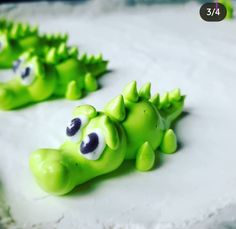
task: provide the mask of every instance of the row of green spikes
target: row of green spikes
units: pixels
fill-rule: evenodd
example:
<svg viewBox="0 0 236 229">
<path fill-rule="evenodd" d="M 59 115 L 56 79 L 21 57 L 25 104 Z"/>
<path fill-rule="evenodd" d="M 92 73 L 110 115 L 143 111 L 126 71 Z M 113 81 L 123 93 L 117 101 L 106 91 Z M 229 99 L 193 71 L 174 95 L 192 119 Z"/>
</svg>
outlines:
<svg viewBox="0 0 236 229">
<path fill-rule="evenodd" d="M 79 55 L 78 48 L 76 47 L 67 47 L 65 43 L 63 43 L 57 48 L 55 47 L 51 48 L 47 51 L 46 58 L 45 58 L 47 63 L 50 63 L 55 64 L 71 57 L 78 58 L 78 53 Z M 98 56 L 94 56 L 94 55 L 89 56 L 86 54 L 84 54 L 78 59 L 82 62 L 86 64 L 95 64 L 101 62 L 103 59 L 102 55 L 100 53 Z"/>
<path fill-rule="evenodd" d="M 137 84 L 136 81 L 134 81 L 127 85 L 122 94 L 118 96 L 109 102 L 106 106 L 104 110 L 107 115 L 114 120 L 118 121 L 122 121 L 126 118 L 125 100 L 132 102 L 138 102 L 140 98 L 142 98 L 148 100 L 153 103 L 156 107 L 161 108 L 170 106 L 172 102 L 178 101 L 182 98 L 181 93 L 179 89 L 176 89 L 168 93 L 164 93 L 164 95 L 160 97 L 158 93 L 156 93 L 151 99 L 151 83 L 146 83 L 138 92 L 137 88 Z"/>
<path fill-rule="evenodd" d="M 43 34 L 41 37 L 46 40 L 49 41 L 53 41 L 51 42 L 56 41 L 66 42 L 68 38 L 68 34 L 64 34 L 58 33 L 56 34 Z"/>
<path fill-rule="evenodd" d="M 16 23 L 18 24 L 14 24 L 9 30 L 7 30 L 8 37 L 12 39 L 16 39 L 24 37 L 38 34 L 38 27 L 36 26 L 32 27 L 27 24 L 20 23 Z"/>
</svg>

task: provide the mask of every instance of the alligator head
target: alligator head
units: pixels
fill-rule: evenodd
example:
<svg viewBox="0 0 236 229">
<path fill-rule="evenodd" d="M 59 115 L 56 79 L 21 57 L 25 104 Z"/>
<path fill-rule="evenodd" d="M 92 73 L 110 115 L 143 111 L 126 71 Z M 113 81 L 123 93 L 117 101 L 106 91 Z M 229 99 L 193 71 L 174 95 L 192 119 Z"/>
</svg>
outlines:
<svg viewBox="0 0 236 229">
<path fill-rule="evenodd" d="M 73 118 L 66 130 L 66 133 L 70 140 L 66 141 L 59 149 L 41 149 L 34 152 L 30 158 L 30 168 L 38 184 L 46 191 L 53 194 L 60 195 L 66 194 L 76 186 L 85 182 L 95 177 L 109 172 L 117 168 L 124 161 L 126 146 L 126 139 L 123 130 L 119 124 L 113 121 L 104 113 L 95 111 L 95 108 L 89 105 L 83 105 L 76 108 L 73 114 Z"/>
<path fill-rule="evenodd" d="M 18 59 L 14 62 L 13 67 L 13 73 L 14 77 L 9 81 L 5 83 L 0 84 L 0 109 L 7 110 L 15 109 L 26 105 L 35 102 L 43 100 L 49 97 L 53 92 L 55 85 L 55 81 L 56 75 L 51 71 L 50 77 L 46 74 L 46 70 L 44 62 L 37 56 L 32 53 L 34 52 L 26 52 Z"/>
</svg>

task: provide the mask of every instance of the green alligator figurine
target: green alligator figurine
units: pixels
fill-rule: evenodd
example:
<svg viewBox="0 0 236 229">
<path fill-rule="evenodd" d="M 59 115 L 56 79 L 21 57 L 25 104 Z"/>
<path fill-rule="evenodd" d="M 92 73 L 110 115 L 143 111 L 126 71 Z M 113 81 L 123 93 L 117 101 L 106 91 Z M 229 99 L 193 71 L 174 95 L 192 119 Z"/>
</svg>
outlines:
<svg viewBox="0 0 236 229">
<path fill-rule="evenodd" d="M 67 40 L 67 34 L 62 35 L 60 34 L 49 34 L 39 35 L 37 26 L 33 27 L 27 24 L 19 23 L 15 23 L 2 19 L 0 22 L 0 69 L 4 69 L 11 68 L 15 60 L 19 58 L 20 55 L 25 51 L 34 49 L 38 55 L 45 55 L 51 47 L 57 48 L 61 43 L 65 43 Z"/>
<path fill-rule="evenodd" d="M 160 99 L 158 93 L 150 99 L 150 82 L 143 86 L 138 93 L 135 80 L 127 86 L 121 95 L 110 101 L 102 112 L 97 112 L 95 108 L 89 105 L 84 105 L 77 107 L 74 111 L 72 120 L 66 131 L 69 140 L 64 143 L 59 149 L 40 149 L 31 154 L 30 161 L 30 168 L 38 184 L 47 192 L 57 195 L 62 195 L 69 192 L 78 185 L 83 183 L 93 178 L 110 172 L 117 169 L 125 160 L 135 160 L 136 168 L 140 171 L 147 171 L 153 168 L 155 157 L 155 151 L 160 148 L 163 153 L 171 154 L 175 152 L 177 148 L 176 136 L 170 127 L 172 122 L 182 113 L 185 96 L 181 96 L 179 88 L 169 93 L 165 93 Z"/>
<path fill-rule="evenodd" d="M 72 100 L 78 99 L 82 96 L 84 92 L 90 92 L 96 90 L 98 86 L 96 79 L 97 77 L 106 72 L 108 62 L 103 60 L 101 55 L 96 57 L 92 56 L 89 57 L 85 54 L 78 58 L 78 50 L 74 47 L 68 48 L 65 44 L 61 44 L 58 48 L 54 47 L 48 50 L 47 55 L 43 58 L 39 57 L 34 51 L 29 51 L 23 54 L 14 64 L 13 69 L 16 75 L 13 79 L 6 83 L 0 83 L 0 109 L 5 110 L 12 110 L 33 103 L 35 103 L 46 100 L 53 97 L 65 97 Z"/>
</svg>

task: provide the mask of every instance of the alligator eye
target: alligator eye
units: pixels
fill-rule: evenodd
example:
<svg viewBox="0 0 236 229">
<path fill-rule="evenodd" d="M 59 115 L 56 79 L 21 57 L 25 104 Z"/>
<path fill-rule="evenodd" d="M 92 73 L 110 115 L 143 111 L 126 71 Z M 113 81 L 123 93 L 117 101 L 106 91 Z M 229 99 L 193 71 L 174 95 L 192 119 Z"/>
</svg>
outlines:
<svg viewBox="0 0 236 229">
<path fill-rule="evenodd" d="M 76 118 L 72 119 L 69 125 L 66 129 L 66 133 L 69 138 L 70 136 L 72 140 L 78 141 L 79 135 L 80 135 L 80 131 L 88 122 L 88 118 L 85 116 L 82 115 Z"/>
<path fill-rule="evenodd" d="M 99 159 L 99 158 L 103 152 L 106 145 L 104 136 L 101 130 L 99 129 L 95 130 L 91 133 L 86 136 L 80 145 L 80 149 L 81 155 L 90 160 L 95 160 Z"/>
<path fill-rule="evenodd" d="M 34 80 L 35 76 L 33 70 L 33 68 L 29 66 L 28 66 L 24 68 L 23 68 L 20 75 L 21 77 L 22 84 L 26 85 L 30 85 Z"/>
<path fill-rule="evenodd" d="M 30 67 L 26 67 L 22 72 L 21 75 L 22 79 L 24 79 L 30 76 L 31 70 L 31 68 Z"/>
<path fill-rule="evenodd" d="M 20 59 L 17 60 L 13 62 L 13 67 L 12 67 L 14 72 L 16 73 L 19 68 L 21 63 L 22 63 L 22 60 Z"/>
</svg>

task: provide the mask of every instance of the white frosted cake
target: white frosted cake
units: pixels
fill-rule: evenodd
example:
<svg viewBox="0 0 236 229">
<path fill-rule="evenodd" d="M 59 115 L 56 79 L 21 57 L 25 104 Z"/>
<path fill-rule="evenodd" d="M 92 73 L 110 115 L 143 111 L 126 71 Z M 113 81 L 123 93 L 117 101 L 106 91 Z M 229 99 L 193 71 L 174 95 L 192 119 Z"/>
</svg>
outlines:
<svg viewBox="0 0 236 229">
<path fill-rule="evenodd" d="M 71 102 L 64 99 L 48 101 L 23 109 L 0 113 L 0 228 L 46 228 L 127 229 L 141 229 L 226 228 L 235 225 L 236 220 L 235 209 L 236 169 L 235 165 L 236 159 L 235 123 L 236 75 L 235 59 L 236 55 L 236 20 L 229 20 L 216 23 L 205 22 L 199 16 L 200 3 L 193 3 L 143 6 L 138 5 L 133 7 L 127 6 L 121 1 L 88 1 L 88 3 L 74 4 L 52 3 L 38 3 L 14 5 L 0 5 L 0 14 L 16 20 L 39 24 L 41 31 L 48 32 L 69 32 L 69 43 L 78 45 L 81 51 L 93 54 L 103 53 L 104 57 L 110 61 L 109 67 L 112 71 L 99 79 L 101 89 L 80 100 Z M 29 170 L 28 161 L 31 152 L 42 147 L 55 148 L 61 145 L 65 139 L 65 129 L 75 106 L 88 103 L 101 110 L 107 101 L 119 94 L 127 83 L 136 79 L 139 87 L 149 80 L 152 84 L 152 92 L 162 92 L 179 87 L 187 97 L 183 116 L 174 127 L 179 141 L 179 148 L 174 155 L 163 155 L 156 168 L 149 172 L 144 173 L 136 171 L 132 163 L 121 166 L 117 171 L 100 177 L 80 186 L 74 192 L 59 197 L 50 195 L 41 190 L 34 180 Z M 0 80 L 5 81 L 11 77 L 12 71 L 0 71 Z"/>
</svg>

